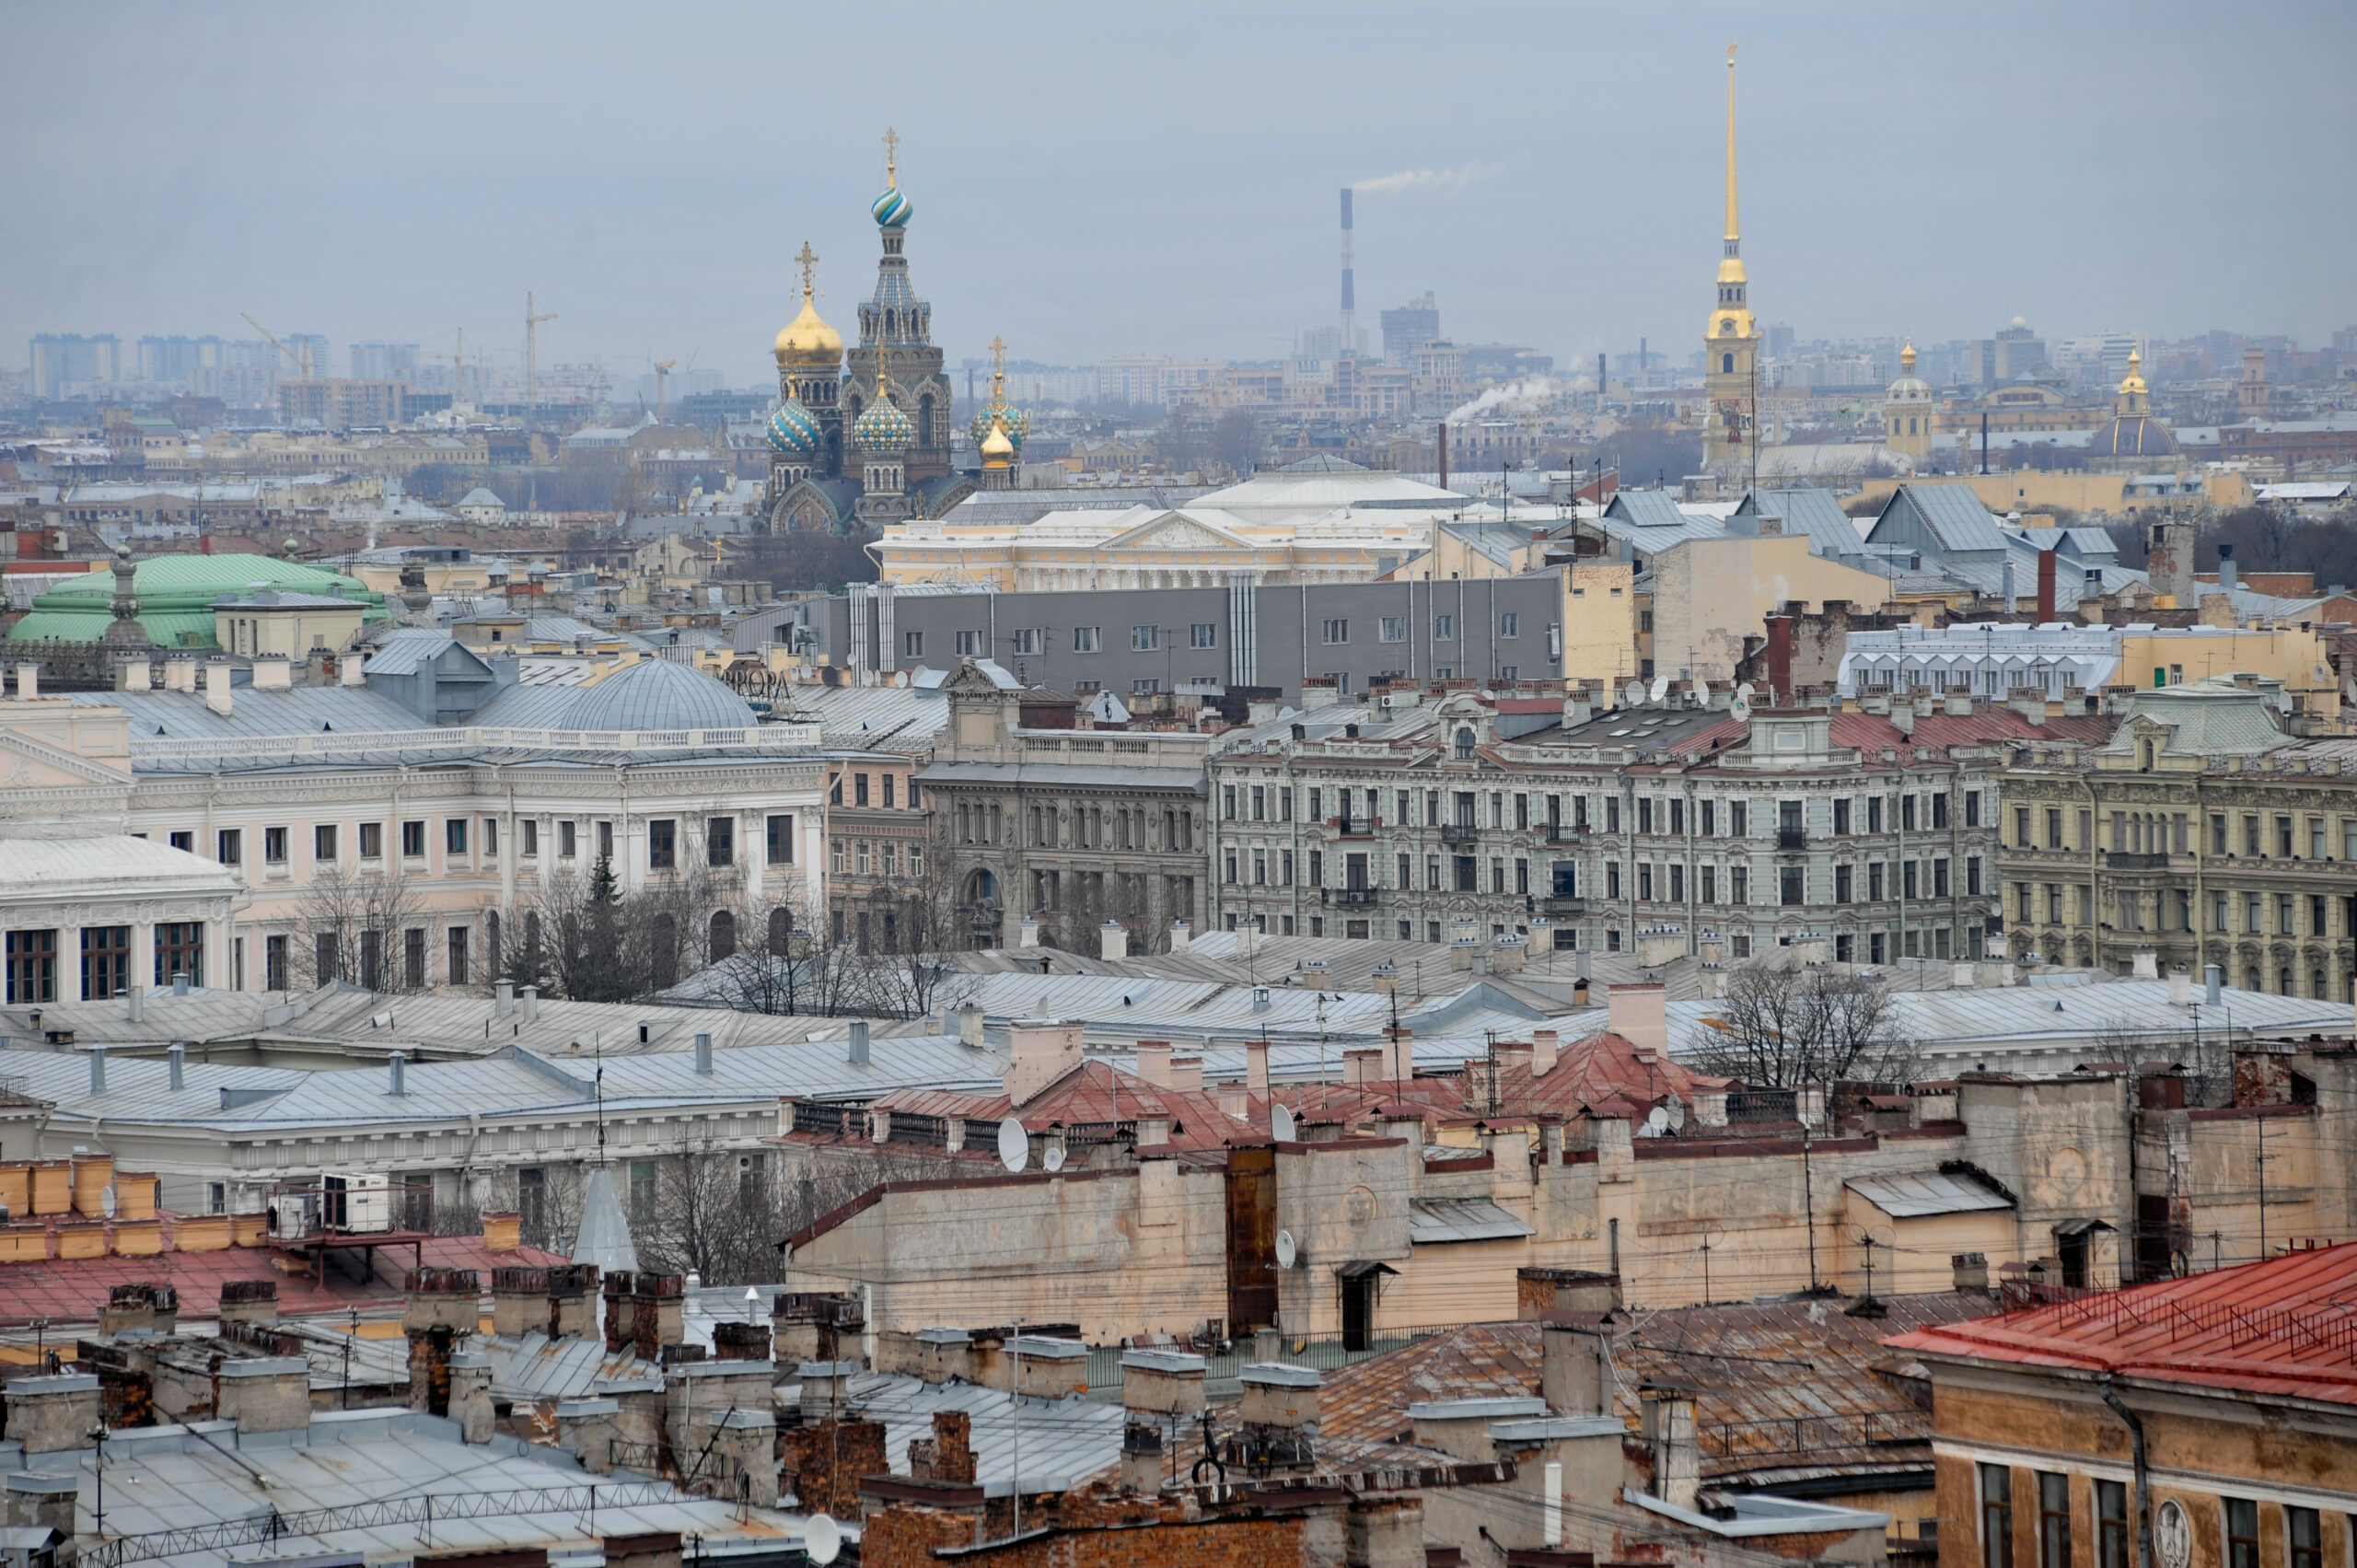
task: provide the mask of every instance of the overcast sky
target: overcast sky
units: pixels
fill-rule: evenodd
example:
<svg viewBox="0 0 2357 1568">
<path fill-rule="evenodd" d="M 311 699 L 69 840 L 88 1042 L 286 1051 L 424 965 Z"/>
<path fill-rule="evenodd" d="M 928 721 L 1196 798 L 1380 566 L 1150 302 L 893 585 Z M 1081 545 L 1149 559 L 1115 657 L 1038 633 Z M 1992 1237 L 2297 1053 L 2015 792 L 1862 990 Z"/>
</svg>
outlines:
<svg viewBox="0 0 2357 1568">
<path fill-rule="evenodd" d="M 2312 347 L 2357 317 L 2357 5 L 2304 4 L 1642 5 L 1503 4 L 644 5 L 154 6 L 134 2 L 0 9 L 13 69 L 1 106 L 0 362 L 20 366 L 37 331 L 250 334 L 238 314 L 346 343 L 381 337 L 447 349 L 453 330 L 515 364 L 527 288 L 561 319 L 543 330 L 542 363 L 600 357 L 619 375 L 675 356 L 753 382 L 793 302 L 792 254 L 807 238 L 822 256 L 822 311 L 847 333 L 873 282 L 884 128 L 900 132 L 912 273 L 953 365 L 1003 333 L 1016 357 L 1074 365 L 1130 352 L 1264 359 L 1336 308 L 1337 189 L 1356 183 L 1359 320 L 1430 288 L 1456 340 L 1526 342 L 1565 359 L 1650 343 L 1682 355 L 1700 339 L 1718 254 L 1725 42 L 1739 37 L 1744 237 L 1756 310 L 1802 336 L 1982 337 L 2018 313 L 2045 332 L 2290 332 Z M 1414 170 L 1450 176 L 1370 192 L 1369 181 Z"/>
</svg>

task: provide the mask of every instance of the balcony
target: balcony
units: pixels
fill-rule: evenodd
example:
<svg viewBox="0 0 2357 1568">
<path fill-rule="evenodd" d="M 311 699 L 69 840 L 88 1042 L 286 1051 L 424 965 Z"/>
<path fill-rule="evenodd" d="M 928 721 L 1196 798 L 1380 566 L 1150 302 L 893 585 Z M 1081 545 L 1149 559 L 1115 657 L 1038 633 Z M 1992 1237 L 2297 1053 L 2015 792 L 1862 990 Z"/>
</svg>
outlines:
<svg viewBox="0 0 2357 1568">
<path fill-rule="evenodd" d="M 1778 833 L 1778 852 L 1793 852 L 1805 851 L 1808 845 L 1807 835 L 1804 830 L 1781 829 Z"/>
<path fill-rule="evenodd" d="M 1382 826 L 1378 819 L 1354 819 L 1339 817 L 1329 819 L 1329 825 L 1341 839 L 1373 839 Z"/>
<path fill-rule="evenodd" d="M 1548 823 L 1545 829 L 1546 842 L 1554 843 L 1572 843 L 1579 842 L 1584 835 L 1581 829 L 1572 824 Z"/>
<path fill-rule="evenodd" d="M 1457 845 L 1469 847 L 1477 842 L 1478 829 L 1470 823 L 1442 824 L 1439 830 L 1441 841 L 1446 845 Z"/>
<path fill-rule="evenodd" d="M 1369 888 L 1320 889 L 1321 902 L 1334 905 L 1355 906 L 1372 906 L 1378 902 L 1381 889 Z"/>
<path fill-rule="evenodd" d="M 1584 897 L 1568 895 L 1549 895 L 1539 900 L 1541 912 L 1550 916 L 1583 915 L 1587 912 L 1587 901 Z"/>
<path fill-rule="evenodd" d="M 2166 853 L 2109 851 L 2106 853 L 2106 864 L 2108 869 L 2123 871 L 2162 870 L 2169 867 L 2171 856 Z"/>
</svg>

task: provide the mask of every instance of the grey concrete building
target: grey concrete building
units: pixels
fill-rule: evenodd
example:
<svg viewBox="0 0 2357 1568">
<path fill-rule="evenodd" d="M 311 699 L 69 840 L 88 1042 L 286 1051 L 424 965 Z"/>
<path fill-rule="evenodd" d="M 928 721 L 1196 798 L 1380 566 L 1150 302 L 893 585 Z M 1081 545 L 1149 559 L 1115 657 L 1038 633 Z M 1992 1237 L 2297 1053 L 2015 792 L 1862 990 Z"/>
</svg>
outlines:
<svg viewBox="0 0 2357 1568">
<path fill-rule="evenodd" d="M 1123 696 L 1199 686 L 1272 688 L 1283 702 L 1300 703 L 1305 678 L 1328 677 L 1347 695 L 1379 677 L 1493 681 L 1560 679 L 1563 589 L 1559 569 L 1512 577 L 1270 587 L 1237 581 L 1225 587 L 1006 593 L 959 590 L 943 586 L 853 585 L 847 594 L 795 598 L 739 624 L 739 651 L 789 640 L 859 671 L 954 668 L 962 657 L 993 658 L 1025 683 L 1085 693 L 1106 690 Z"/>
</svg>

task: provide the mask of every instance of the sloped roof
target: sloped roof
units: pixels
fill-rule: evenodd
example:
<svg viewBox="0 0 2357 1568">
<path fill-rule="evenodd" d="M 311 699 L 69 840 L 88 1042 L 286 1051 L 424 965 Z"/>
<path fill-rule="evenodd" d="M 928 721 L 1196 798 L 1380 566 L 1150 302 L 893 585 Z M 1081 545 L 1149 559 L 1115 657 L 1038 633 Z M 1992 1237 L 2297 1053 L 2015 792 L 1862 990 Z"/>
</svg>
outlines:
<svg viewBox="0 0 2357 1568">
<path fill-rule="evenodd" d="M 1651 1107 L 1674 1095 L 1689 1106 L 1699 1095 L 1722 1093 L 1734 1086 L 1734 1081 L 1698 1074 L 1657 1052 L 1648 1061 L 1629 1040 L 1608 1029 L 1562 1046 L 1555 1065 L 1544 1074 L 1535 1074 L 1529 1065 L 1518 1063 L 1501 1072 L 1497 1103 L 1504 1113 L 1520 1115 L 1550 1111 L 1572 1117 L 1587 1109 L 1619 1105 Z"/>
<path fill-rule="evenodd" d="M 1893 506 L 1909 504 L 1923 520 L 1945 552 L 2003 552 L 2005 548 L 2004 537 L 1993 516 L 1968 485 L 1955 483 L 1905 484 L 1895 491 L 1883 514 L 1886 517 Z"/>
<path fill-rule="evenodd" d="M 2357 1366 L 2347 1348 L 2357 1321 L 2357 1243 L 2345 1243 L 2096 1295 L 1915 1330 L 1889 1340 L 1890 1348 L 1922 1354 L 2122 1376 L 2240 1392 L 2357 1405 Z"/>
<path fill-rule="evenodd" d="M 2168 687 L 2137 691 L 2131 714 L 2169 726 L 2168 750 L 2185 755 L 2254 755 L 2286 744 L 2293 738 L 2276 723 L 2273 712 L 2260 691 L 2237 685 L 2231 678 L 2212 677 Z M 2102 749 L 2115 755 L 2132 751 L 2135 741 L 2127 725 L 2122 725 Z"/>
<path fill-rule="evenodd" d="M 616 669 L 597 681 L 567 687 L 517 686 L 500 694 L 475 714 L 471 722 L 482 726 L 598 731 L 749 728 L 757 723 L 756 715 L 740 696 L 716 679 L 669 659 L 651 658 Z"/>
<path fill-rule="evenodd" d="M 1251 1128 L 1221 1111 L 1217 1098 L 1207 1092 L 1161 1087 L 1099 1060 L 1087 1060 L 1017 1108 L 1006 1094 L 937 1088 L 899 1089 L 874 1103 L 877 1109 L 940 1118 L 994 1121 L 1019 1119 L 1028 1131 L 1039 1132 L 1060 1126 L 1132 1121 L 1143 1117 L 1171 1120 L 1170 1146 L 1182 1149 L 1217 1149 Z"/>
<path fill-rule="evenodd" d="M 1844 1184 L 1895 1217 L 1918 1217 L 2010 1209 L 2014 1205 L 2010 1198 L 1968 1172 L 1936 1170 L 1853 1178 Z"/>
<path fill-rule="evenodd" d="M 610 1167 L 600 1165 L 593 1170 L 584 1193 L 582 1215 L 571 1259 L 573 1262 L 595 1264 L 605 1273 L 633 1272 L 639 1267 L 633 1243 Z"/>
<path fill-rule="evenodd" d="M 1804 533 L 1810 539 L 1812 552 L 1832 558 L 1859 553 L 1864 539 L 1855 522 L 1843 512 L 1830 491 L 1819 488 L 1753 490 L 1740 505 L 1737 515 L 1780 519 L 1785 534 Z"/>
</svg>

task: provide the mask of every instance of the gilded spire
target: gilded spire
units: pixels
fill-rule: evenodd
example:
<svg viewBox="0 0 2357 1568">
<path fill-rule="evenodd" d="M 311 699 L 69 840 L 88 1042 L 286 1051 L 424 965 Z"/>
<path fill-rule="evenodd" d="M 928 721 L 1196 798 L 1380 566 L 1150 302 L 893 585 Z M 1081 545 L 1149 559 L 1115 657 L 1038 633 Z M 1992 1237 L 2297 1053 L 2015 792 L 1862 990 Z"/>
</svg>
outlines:
<svg viewBox="0 0 2357 1568">
<path fill-rule="evenodd" d="M 993 375 L 993 406 L 1004 408 L 1004 366 L 1005 346 L 1002 339 L 995 335 L 990 346 L 992 354 Z"/>
<path fill-rule="evenodd" d="M 1736 52 L 1740 44 L 1731 41 L 1727 52 L 1728 79 L 1725 181 L 1725 254 L 1730 257 L 1737 255 L 1739 234 L 1738 225 L 1735 83 Z"/>
<path fill-rule="evenodd" d="M 887 149 L 888 158 L 887 168 L 888 180 L 888 189 L 897 188 L 897 149 L 900 140 L 895 130 L 888 127 L 882 139 Z"/>
<path fill-rule="evenodd" d="M 807 238 L 795 258 L 800 270 L 803 291 L 807 304 L 812 300 L 814 290 L 815 267 L 819 260 Z"/>
</svg>

